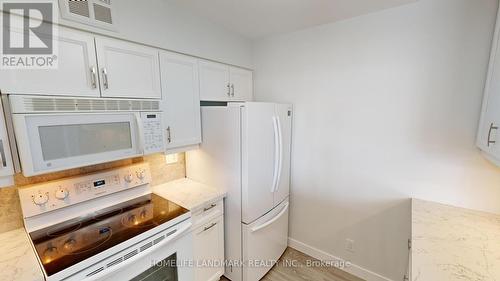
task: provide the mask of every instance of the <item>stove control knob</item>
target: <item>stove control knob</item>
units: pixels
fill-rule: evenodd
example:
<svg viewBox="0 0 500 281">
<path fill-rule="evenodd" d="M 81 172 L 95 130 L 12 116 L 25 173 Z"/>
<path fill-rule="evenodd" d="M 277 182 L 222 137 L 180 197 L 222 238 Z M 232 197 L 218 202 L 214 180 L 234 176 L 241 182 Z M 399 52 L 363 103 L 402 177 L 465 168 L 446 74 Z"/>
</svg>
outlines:
<svg viewBox="0 0 500 281">
<path fill-rule="evenodd" d="M 55 197 L 60 200 L 63 200 L 67 198 L 69 194 L 68 190 L 65 188 L 59 188 L 55 193 Z"/>
<path fill-rule="evenodd" d="M 43 193 L 39 192 L 38 194 L 32 196 L 32 197 L 34 204 L 38 205 L 39 206 L 45 205 L 48 201 L 49 199 L 49 194 L 47 193 Z"/>
<path fill-rule="evenodd" d="M 133 178 L 132 174 L 128 173 L 130 174 L 125 175 L 124 178 L 125 182 L 130 183 L 132 182 Z"/>
<path fill-rule="evenodd" d="M 141 170 L 136 171 L 136 175 L 138 179 L 143 180 L 145 177 L 145 171 L 141 169 Z"/>
</svg>

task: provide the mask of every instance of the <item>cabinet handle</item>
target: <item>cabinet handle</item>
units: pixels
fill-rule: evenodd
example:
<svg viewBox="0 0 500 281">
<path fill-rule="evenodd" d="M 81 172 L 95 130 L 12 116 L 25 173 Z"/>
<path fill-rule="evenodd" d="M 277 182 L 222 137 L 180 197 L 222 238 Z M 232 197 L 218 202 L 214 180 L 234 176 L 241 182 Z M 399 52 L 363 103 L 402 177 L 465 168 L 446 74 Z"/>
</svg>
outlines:
<svg viewBox="0 0 500 281">
<path fill-rule="evenodd" d="M 492 124 L 491 122 L 488 134 L 487 143 L 488 148 L 491 144 L 495 144 L 497 142 L 493 140 L 491 140 L 491 134 L 492 130 L 498 130 L 498 126 L 494 126 L 493 122 Z"/>
<path fill-rule="evenodd" d="M 166 130 L 167 130 L 167 141 L 170 145 L 171 141 L 171 129 L 169 125 Z"/>
<path fill-rule="evenodd" d="M 232 91 L 231 96 L 234 97 L 235 93 L 235 89 L 234 84 L 231 84 L 231 89 Z"/>
<path fill-rule="evenodd" d="M 203 209 L 203 212 L 205 212 L 210 210 L 217 206 L 217 204 L 211 204 L 210 206 Z"/>
<path fill-rule="evenodd" d="M 90 70 L 91 72 L 91 85 L 92 89 L 96 89 L 97 87 L 97 71 L 95 66 L 93 66 L 93 68 L 92 66 Z"/>
<path fill-rule="evenodd" d="M 4 141 L 0 139 L 0 155 L 2 163 L 3 168 L 4 167 L 7 167 L 7 165 L 5 153 L 3 142 Z"/>
<path fill-rule="evenodd" d="M 109 85 L 108 76 L 107 69 L 105 68 L 102 69 L 103 79 L 103 85 L 105 89 L 109 89 Z"/>
<path fill-rule="evenodd" d="M 212 228 L 217 225 L 217 223 L 213 223 L 209 226 L 203 228 L 205 229 L 202 231 L 206 231 Z"/>
<path fill-rule="evenodd" d="M 231 94 L 231 90 L 229 82 L 227 85 L 227 94 L 230 98 Z"/>
</svg>

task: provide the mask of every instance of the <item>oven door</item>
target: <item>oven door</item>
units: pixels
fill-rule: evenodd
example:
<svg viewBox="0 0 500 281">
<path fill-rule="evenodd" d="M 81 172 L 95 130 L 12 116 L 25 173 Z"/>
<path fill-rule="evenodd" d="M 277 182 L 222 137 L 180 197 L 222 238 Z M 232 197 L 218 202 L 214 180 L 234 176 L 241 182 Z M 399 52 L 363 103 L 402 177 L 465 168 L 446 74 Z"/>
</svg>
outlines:
<svg viewBox="0 0 500 281">
<path fill-rule="evenodd" d="M 140 247 L 137 251 L 125 250 L 124 258 L 119 258 L 121 253 L 109 258 L 90 268 L 85 270 L 67 280 L 102 281 L 130 280 L 137 281 L 194 281 L 193 254 L 193 234 L 190 230 L 192 225 L 190 221 L 185 221 L 174 227 L 167 230 L 166 238 L 158 243 L 153 243 L 159 238 L 152 237 L 146 240 L 154 242 L 148 247 L 144 247 L 151 242 L 142 242 L 131 248 Z M 136 253 L 130 257 L 130 253 Z"/>
<path fill-rule="evenodd" d="M 120 113 L 75 113 L 53 114 L 14 114 L 13 119 L 15 131 L 23 173 L 26 176 L 30 176 L 73 168 L 86 166 L 143 155 L 142 126 L 139 113 L 127 112 Z"/>
</svg>

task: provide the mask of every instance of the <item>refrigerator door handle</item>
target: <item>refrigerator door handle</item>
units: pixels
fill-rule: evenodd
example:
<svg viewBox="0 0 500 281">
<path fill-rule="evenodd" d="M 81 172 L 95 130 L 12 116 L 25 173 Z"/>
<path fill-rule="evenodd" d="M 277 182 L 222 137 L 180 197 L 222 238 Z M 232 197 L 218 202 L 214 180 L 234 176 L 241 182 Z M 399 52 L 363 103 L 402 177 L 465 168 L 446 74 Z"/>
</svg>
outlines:
<svg viewBox="0 0 500 281">
<path fill-rule="evenodd" d="M 283 216 L 288 209 L 289 207 L 289 202 L 287 202 L 284 207 L 275 217 L 264 223 L 258 226 L 253 227 L 251 230 L 252 233 L 260 230 L 272 224 Z"/>
<path fill-rule="evenodd" d="M 279 131 L 278 118 L 274 115 L 272 119 L 273 120 L 274 136 L 274 160 L 273 179 L 271 189 L 271 193 L 274 193 L 276 190 L 278 180 L 279 166 L 279 156 L 280 158 L 279 152 L 280 148 L 278 147 L 280 146 L 279 141 Z"/>
<path fill-rule="evenodd" d="M 281 179 L 282 170 L 283 162 L 283 145 L 282 130 L 281 123 L 279 117 L 276 117 L 276 119 L 278 130 L 278 138 L 279 148 L 278 153 L 279 151 L 278 166 L 278 172 L 276 182 L 275 192 L 279 190 L 279 186 Z"/>
</svg>

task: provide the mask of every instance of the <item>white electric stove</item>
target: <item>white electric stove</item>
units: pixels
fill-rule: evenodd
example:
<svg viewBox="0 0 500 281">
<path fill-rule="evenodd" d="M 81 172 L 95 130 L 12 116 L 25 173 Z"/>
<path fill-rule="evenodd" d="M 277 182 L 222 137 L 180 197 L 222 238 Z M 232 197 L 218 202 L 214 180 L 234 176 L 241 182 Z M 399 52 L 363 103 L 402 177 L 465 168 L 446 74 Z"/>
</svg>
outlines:
<svg viewBox="0 0 500 281">
<path fill-rule="evenodd" d="M 192 234 L 188 231 L 192 225 L 190 212 L 182 207 L 151 192 L 151 177 L 148 164 L 139 164 L 113 170 L 40 184 L 19 190 L 25 226 L 47 280 L 154 280 L 185 281 L 193 280 L 193 270 L 187 266 L 180 266 L 182 261 L 192 261 Z"/>
</svg>

